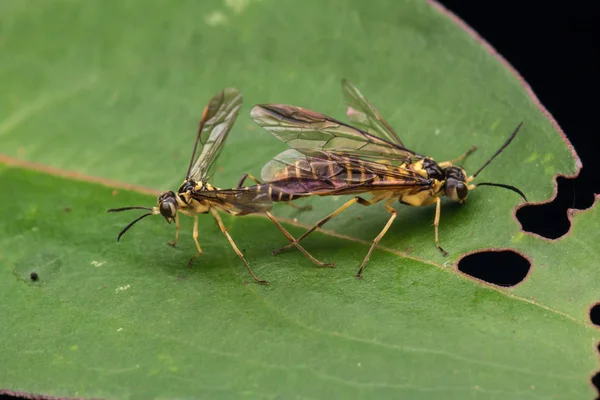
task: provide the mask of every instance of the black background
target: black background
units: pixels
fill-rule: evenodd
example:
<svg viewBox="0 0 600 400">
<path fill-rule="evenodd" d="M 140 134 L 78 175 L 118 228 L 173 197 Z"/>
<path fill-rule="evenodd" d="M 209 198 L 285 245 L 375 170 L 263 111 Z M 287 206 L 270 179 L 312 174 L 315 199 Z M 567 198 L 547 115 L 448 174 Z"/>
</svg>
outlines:
<svg viewBox="0 0 600 400">
<path fill-rule="evenodd" d="M 600 105 L 600 6 L 596 0 L 562 1 L 490 1 L 440 0 L 438 1 L 468 24 L 490 44 L 517 70 L 530 85 L 542 103 L 555 118 L 575 148 L 583 164 L 580 175 L 575 179 L 558 178 L 558 196 L 550 205 L 525 207 L 516 214 L 524 229 L 551 238 L 557 238 L 565 234 L 570 226 L 566 212 L 568 208 L 586 209 L 592 205 L 595 193 L 600 193 L 600 169 L 596 164 L 598 148 Z M 503 258 L 496 255 L 495 259 L 483 258 L 470 260 L 472 271 L 485 266 L 492 271 L 485 277 L 479 270 L 479 277 L 497 283 L 518 282 L 528 267 L 518 260 Z M 591 317 L 593 322 L 600 326 L 600 305 L 592 308 Z M 596 374 L 592 380 L 598 390 L 600 386 L 600 374 Z M 470 268 L 461 263 L 461 270 Z M 600 287 L 598 299 L 600 303 Z"/>
<path fill-rule="evenodd" d="M 558 198 L 549 205 L 523 208 L 517 215 L 525 230 L 537 233 L 550 238 L 558 238 L 570 229 L 566 212 L 568 208 L 586 209 L 592 205 L 594 193 L 600 193 L 600 170 L 595 163 L 600 126 L 599 117 L 600 59 L 600 7 L 597 0 L 582 0 L 563 2 L 528 0 L 440 0 L 442 4 L 466 22 L 500 53 L 528 82 L 542 103 L 555 118 L 573 144 L 581 159 L 584 166 L 578 179 L 558 179 Z M 485 266 L 493 272 L 488 280 L 506 284 L 521 281 L 524 267 L 520 260 L 496 254 L 491 258 L 461 262 L 461 270 L 468 270 L 470 262 L 473 266 Z M 600 325 L 600 306 L 592 314 L 592 320 Z M 600 375 L 596 375 L 594 382 L 598 388 Z M 15 398 L 0 395 L 0 399 Z"/>
</svg>

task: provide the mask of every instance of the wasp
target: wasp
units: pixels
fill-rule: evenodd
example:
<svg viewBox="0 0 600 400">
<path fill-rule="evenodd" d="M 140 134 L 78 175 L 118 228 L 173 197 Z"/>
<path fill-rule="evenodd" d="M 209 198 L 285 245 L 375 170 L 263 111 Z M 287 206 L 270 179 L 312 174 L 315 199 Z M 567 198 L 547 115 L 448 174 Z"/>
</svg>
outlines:
<svg viewBox="0 0 600 400">
<path fill-rule="evenodd" d="M 356 275 L 359 279 L 373 251 L 397 217 L 397 212 L 391 205 L 397 201 L 408 206 L 425 206 L 435 204 L 434 233 L 436 247 L 445 255 L 449 254 L 441 247 L 438 234 L 441 209 L 441 198 L 445 196 L 458 203 L 464 203 L 470 191 L 480 186 L 496 186 L 514 191 L 527 200 L 523 192 L 514 186 L 489 182 L 472 183 L 482 170 L 510 144 L 521 127 L 520 122 L 505 142 L 474 174 L 469 176 L 461 166 L 455 164 L 463 160 L 477 148 L 473 147 L 461 156 L 453 160 L 439 163 L 432 158 L 417 153 L 405 147 L 401 139 L 371 103 L 348 80 L 342 80 L 342 88 L 349 118 L 357 127 L 351 126 L 322 114 L 295 106 L 278 104 L 266 104 L 254 106 L 250 113 L 255 122 L 292 148 L 281 153 L 264 166 L 261 173 L 262 180 L 276 191 L 284 194 L 283 201 L 306 196 L 355 195 L 352 199 L 318 222 L 297 239 L 297 243 L 355 203 L 366 206 L 382 202 L 390 217 L 381 231 L 375 238 Z M 371 193 L 372 197 L 369 201 L 358 194 Z M 276 254 L 291 247 L 291 244 L 272 253 Z"/>
<path fill-rule="evenodd" d="M 220 229 L 255 281 L 260 284 L 268 284 L 268 281 L 259 279 L 254 273 L 242 253 L 238 248 L 227 230 L 219 214 L 219 210 L 234 216 L 239 216 L 254 213 L 264 213 L 290 241 L 310 259 L 319 266 L 333 266 L 318 261 L 298 244 L 298 243 L 270 213 L 272 202 L 267 192 L 242 189 L 221 189 L 213 186 L 208 182 L 212 176 L 213 168 L 229 132 L 234 124 L 242 103 L 242 96 L 237 89 L 229 88 L 223 90 L 213 97 L 205 108 L 201 118 L 185 180 L 182 183 L 177 192 L 167 191 L 158 196 L 156 207 L 133 206 L 111 209 L 107 212 L 117 212 L 140 209 L 150 211 L 134 220 L 122 229 L 117 238 L 118 241 L 134 224 L 151 215 L 162 215 L 169 224 L 174 221 L 176 227 L 175 240 L 167 243 L 172 246 L 176 246 L 180 231 L 179 213 L 194 217 L 193 237 L 198 252 L 188 261 L 188 268 L 197 256 L 202 255 L 203 251 L 198 241 L 199 232 L 198 221 L 198 214 L 211 214 Z"/>
</svg>

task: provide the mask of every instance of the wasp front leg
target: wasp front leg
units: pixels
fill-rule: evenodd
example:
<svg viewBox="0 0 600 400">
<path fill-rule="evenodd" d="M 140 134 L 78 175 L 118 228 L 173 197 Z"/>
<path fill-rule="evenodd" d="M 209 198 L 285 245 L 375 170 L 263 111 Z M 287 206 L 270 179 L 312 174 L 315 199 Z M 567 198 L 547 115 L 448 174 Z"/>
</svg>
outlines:
<svg viewBox="0 0 600 400">
<path fill-rule="evenodd" d="M 385 205 L 385 208 L 391 215 L 388 221 L 384 227 L 374 240 L 370 248 L 359 269 L 355 276 L 357 279 L 361 278 L 362 271 L 363 271 L 366 264 L 369 260 L 372 252 L 387 232 L 397 216 L 397 212 L 391 205 L 392 200 L 388 200 Z"/>
<path fill-rule="evenodd" d="M 456 163 L 462 161 L 467 158 L 470 154 L 474 152 L 477 148 L 476 146 L 472 146 L 467 152 L 460 156 L 452 160 L 444 162 L 442 162 L 438 164 L 441 168 L 445 168 L 451 166 Z"/>
<path fill-rule="evenodd" d="M 440 218 L 441 210 L 441 200 L 439 196 L 437 199 L 436 197 L 436 212 L 434 221 L 435 241 L 436 247 L 441 251 L 444 256 L 446 256 L 449 254 L 440 246 L 439 241 L 438 230 Z"/>
<path fill-rule="evenodd" d="M 188 267 L 191 267 L 191 265 L 194 259 L 199 256 L 203 254 L 203 250 L 202 250 L 198 241 L 198 218 L 196 214 L 194 217 L 193 235 L 193 239 L 197 248 L 197 254 L 191 257 L 188 263 Z"/>
<path fill-rule="evenodd" d="M 175 219 L 176 231 L 175 235 L 175 239 L 173 242 L 169 241 L 167 243 L 173 247 L 176 247 L 178 241 L 178 237 L 180 229 L 179 217 L 179 213 L 176 213 Z"/>
</svg>

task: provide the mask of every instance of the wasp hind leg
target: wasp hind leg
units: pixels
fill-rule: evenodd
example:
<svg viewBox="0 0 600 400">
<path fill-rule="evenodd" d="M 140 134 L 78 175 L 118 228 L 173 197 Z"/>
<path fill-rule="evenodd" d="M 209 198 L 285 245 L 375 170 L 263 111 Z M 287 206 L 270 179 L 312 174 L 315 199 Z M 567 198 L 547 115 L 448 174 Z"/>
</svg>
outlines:
<svg viewBox="0 0 600 400">
<path fill-rule="evenodd" d="M 276 255 L 294 246 L 301 241 L 310 234 L 336 216 L 342 212 L 353 204 L 357 203 L 365 206 L 369 206 L 375 203 L 375 201 L 369 201 L 357 196 L 347 202 L 339 208 L 324 218 L 319 221 L 311 228 L 293 242 L 284 247 L 277 249 L 273 251 L 273 255 Z"/>
<path fill-rule="evenodd" d="M 324 263 L 318 260 L 313 256 L 299 244 L 297 242 L 291 234 L 277 221 L 273 215 L 268 212 L 265 212 L 268 217 L 286 237 L 291 243 L 293 245 L 305 255 L 309 259 L 319 267 L 329 267 L 334 268 L 336 264 L 332 263 Z"/>
<path fill-rule="evenodd" d="M 375 237 L 371 246 L 358 271 L 355 275 L 357 279 L 360 279 L 363 270 L 370 258 L 372 252 L 377 245 L 387 232 L 397 216 L 397 212 L 390 204 L 392 200 L 388 200 L 385 204 L 385 208 L 391 215 L 391 216 L 386 224 L 379 234 Z"/>
<path fill-rule="evenodd" d="M 221 218 L 218 213 L 219 212 L 212 208 L 211 207 L 210 212 L 214 218 L 223 234 L 225 235 L 233 249 L 239 257 L 243 262 L 247 269 L 250 274 L 256 282 L 262 285 L 268 285 L 269 283 L 268 281 L 259 279 L 253 272 L 242 253 L 238 248 L 228 232 L 224 224 L 223 223 Z"/>
<path fill-rule="evenodd" d="M 192 266 L 191 265 L 195 258 L 203 254 L 203 250 L 202 250 L 198 241 L 198 218 L 196 214 L 194 217 L 193 238 L 194 241 L 197 248 L 197 254 L 196 254 L 189 259 L 188 264 L 188 268 Z"/>
<path fill-rule="evenodd" d="M 253 181 L 257 184 L 261 184 L 261 182 L 251 174 L 246 173 L 244 174 L 243 174 L 237 184 L 236 188 L 242 188 L 244 183 L 245 183 L 246 179 L 249 179 Z"/>
</svg>

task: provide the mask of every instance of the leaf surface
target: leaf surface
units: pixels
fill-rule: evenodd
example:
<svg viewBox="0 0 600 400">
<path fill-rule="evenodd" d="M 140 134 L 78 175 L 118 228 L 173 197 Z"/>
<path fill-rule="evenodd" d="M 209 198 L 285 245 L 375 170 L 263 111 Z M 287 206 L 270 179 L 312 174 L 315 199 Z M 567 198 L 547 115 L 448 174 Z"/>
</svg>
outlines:
<svg viewBox="0 0 600 400">
<path fill-rule="evenodd" d="M 286 241 L 267 219 L 256 216 L 223 219 L 258 276 L 271 280 L 272 286 L 245 285 L 246 271 L 210 217 L 201 217 L 200 240 L 205 253 L 189 270 L 185 266 L 194 249 L 189 218 L 183 220 L 181 243 L 176 250 L 163 244 L 175 233 L 159 218 L 148 218 L 116 245 L 114 236 L 133 216 L 105 214 L 106 208 L 156 203 L 152 196 L 9 166 L 2 166 L 0 201 L 5 211 L 0 219 L 0 282 L 1 294 L 0 389 L 65 397 L 137 398 L 408 398 L 565 399 L 593 397 L 590 375 L 598 368 L 595 349 L 600 334 L 589 322 L 588 309 L 598 298 L 597 207 L 575 215 L 570 236 L 553 242 L 522 233 L 512 213 L 520 201 L 513 192 L 487 187 L 472 192 L 466 205 L 443 204 L 440 237 L 450 256 L 444 259 L 433 244 L 433 208 L 398 207 L 399 217 L 368 264 L 362 282 L 352 278 L 369 245 L 388 217 L 382 207 L 353 207 L 306 241 L 306 248 L 323 261 L 336 261 L 337 269 L 317 269 L 296 251 L 272 257 L 269 252 Z M 308 1 L 298 4 L 240 0 L 169 3 L 88 1 L 4 2 L 0 6 L 0 86 L 0 149 L 11 158 L 160 190 L 175 189 L 183 179 L 200 112 L 211 95 L 224 87 L 238 87 L 246 101 L 218 164 L 214 184 L 230 188 L 245 171 L 258 176 L 261 166 L 286 147 L 253 124 L 247 112 L 254 103 L 280 102 L 300 105 L 345 120 L 339 80 L 344 76 L 354 82 L 388 120 L 408 147 L 441 160 L 454 158 L 475 144 L 479 147 L 464 166 L 474 172 L 501 144 L 520 120 L 525 123 L 515 142 L 480 175 L 482 180 L 516 185 L 533 201 L 544 201 L 553 195 L 556 174 L 576 175 L 580 165 L 555 126 L 509 68 L 433 4 L 410 1 Z M 513 248 L 533 262 L 529 277 L 514 289 L 499 289 L 458 274 L 453 264 L 465 253 L 486 248 Z M 344 198 L 310 198 L 314 212 L 299 214 L 282 206 L 275 213 L 309 225 L 342 204 Z M 287 225 L 296 236 L 303 228 Z"/>
</svg>

